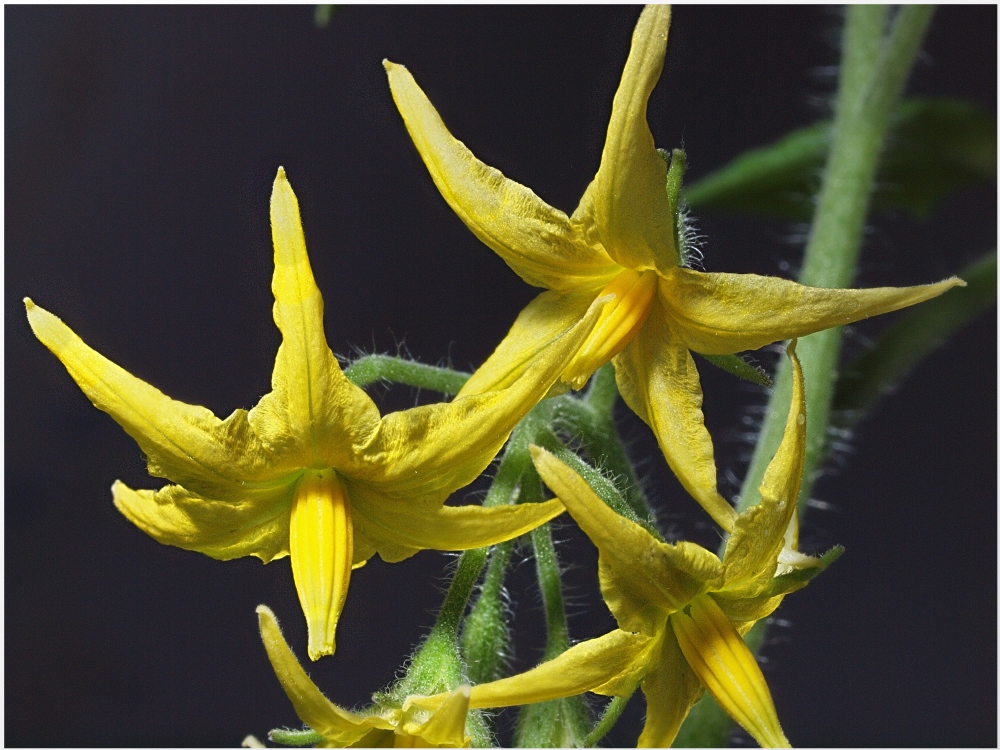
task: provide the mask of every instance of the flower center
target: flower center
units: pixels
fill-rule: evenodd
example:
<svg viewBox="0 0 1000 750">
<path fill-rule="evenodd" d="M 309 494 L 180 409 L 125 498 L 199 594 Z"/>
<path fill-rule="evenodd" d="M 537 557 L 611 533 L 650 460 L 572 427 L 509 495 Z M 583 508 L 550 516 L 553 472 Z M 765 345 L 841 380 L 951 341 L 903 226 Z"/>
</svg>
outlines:
<svg viewBox="0 0 1000 750">
<path fill-rule="evenodd" d="M 307 470 L 297 484 L 292 503 L 290 523 L 290 548 L 293 577 L 308 627 L 308 653 L 312 660 L 334 653 L 336 625 L 347 594 L 353 562 L 353 529 L 349 499 L 346 489 L 333 469 Z"/>
<path fill-rule="evenodd" d="M 616 299 L 606 304 L 595 327 L 563 373 L 562 379 L 576 389 L 582 388 L 592 373 L 624 349 L 638 333 L 652 309 L 656 288 L 657 274 L 652 271 L 641 272 L 625 269 L 600 291 L 599 297 L 613 294 Z"/>
</svg>

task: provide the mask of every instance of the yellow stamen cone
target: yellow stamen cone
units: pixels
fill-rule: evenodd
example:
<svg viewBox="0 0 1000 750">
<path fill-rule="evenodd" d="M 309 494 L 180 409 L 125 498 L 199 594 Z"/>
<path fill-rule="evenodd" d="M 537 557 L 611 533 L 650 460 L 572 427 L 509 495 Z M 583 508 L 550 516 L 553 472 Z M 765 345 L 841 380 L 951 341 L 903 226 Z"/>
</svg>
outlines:
<svg viewBox="0 0 1000 750">
<path fill-rule="evenodd" d="M 348 496 L 335 471 L 328 469 L 320 471 L 307 471 L 299 481 L 293 498 L 290 529 L 290 546 L 293 577 L 308 627 L 308 653 L 311 660 L 335 653 L 335 630 L 348 591 L 353 559 L 353 527 Z"/>
<path fill-rule="evenodd" d="M 703 595 L 694 598 L 688 606 L 670 616 L 669 620 L 685 658 L 704 686 L 722 708 L 764 747 L 791 747 L 780 726 L 770 692 L 756 660 L 731 622 L 711 596 Z"/>
<path fill-rule="evenodd" d="M 626 268 L 599 293 L 598 297 L 614 294 L 615 300 L 606 304 L 594 329 L 564 371 L 562 378 L 575 389 L 581 389 L 591 374 L 623 350 L 632 340 L 642 327 L 651 312 L 657 286 L 655 273 L 647 272 L 640 273 Z"/>
</svg>

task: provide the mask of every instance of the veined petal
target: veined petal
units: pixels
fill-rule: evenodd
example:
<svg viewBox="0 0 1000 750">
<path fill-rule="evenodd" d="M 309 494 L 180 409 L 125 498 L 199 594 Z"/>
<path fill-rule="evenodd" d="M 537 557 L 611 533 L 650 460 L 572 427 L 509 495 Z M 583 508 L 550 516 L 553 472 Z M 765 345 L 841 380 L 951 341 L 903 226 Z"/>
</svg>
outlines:
<svg viewBox="0 0 1000 750">
<path fill-rule="evenodd" d="M 408 722 L 402 728 L 404 733 L 420 739 L 430 747 L 466 747 L 470 745 L 471 737 L 465 733 L 471 690 L 469 685 L 462 685 L 447 696 L 440 708 L 435 711 L 425 723 Z"/>
<path fill-rule="evenodd" d="M 501 680 L 472 687 L 469 708 L 497 708 L 534 703 L 577 695 L 605 684 L 623 672 L 631 671 L 635 660 L 642 657 L 651 640 L 645 636 L 616 630 L 604 636 L 577 644 L 550 661 L 545 662 L 526 672 Z M 433 709 L 442 704 L 446 696 L 442 694 L 436 696 L 409 698 L 403 708 L 413 705 Z"/>
<path fill-rule="evenodd" d="M 669 465 L 683 486 L 725 531 L 731 532 L 737 512 L 718 494 L 713 443 L 705 426 L 701 406 L 703 399 L 699 376 L 693 358 L 674 330 L 662 305 L 655 302 L 643 328 L 625 350 L 614 359 L 616 378 L 621 395 L 630 408 L 651 427 Z"/>
<path fill-rule="evenodd" d="M 365 444 L 378 427 L 379 417 L 378 409 L 365 393 L 345 378 L 326 341 L 323 325 L 323 300 L 313 276 L 307 253 L 297 199 L 287 180 L 283 169 L 279 169 L 273 188 L 271 203 L 271 221 L 275 268 L 272 283 L 274 298 L 273 316 L 282 336 L 272 376 L 272 391 L 250 412 L 250 421 L 256 431 L 288 465 L 315 467 L 338 465 L 346 460 L 356 446 Z"/>
<path fill-rule="evenodd" d="M 487 508 L 476 505 L 434 507 L 429 503 L 382 496 L 373 491 L 352 487 L 351 494 L 359 536 L 363 535 L 387 562 L 395 562 L 423 549 L 455 551 L 489 546 L 517 537 L 556 517 L 565 510 L 559 501 L 498 506 Z"/>
<path fill-rule="evenodd" d="M 567 363 L 592 330 L 607 299 L 596 299 L 579 323 L 547 347 L 521 377 L 502 390 L 460 397 L 451 402 L 423 406 L 385 415 L 376 436 L 357 456 L 351 468 L 344 467 L 342 473 L 351 479 L 374 486 L 382 493 L 405 497 L 424 495 L 435 497 L 440 503 L 452 492 L 474 480 L 495 456 L 521 418 L 541 400 L 560 376 Z"/>
<path fill-rule="evenodd" d="M 466 146 L 451 135 L 433 106 L 405 67 L 384 60 L 393 97 L 414 143 L 440 192 L 449 205 L 477 237 L 504 259 L 513 270 L 529 284 L 564 291 L 588 287 L 595 291 L 605 283 L 604 278 L 616 270 L 614 263 L 600 247 L 588 245 L 581 230 L 571 224 L 564 213 L 548 205 L 527 187 L 508 179 L 499 171 L 478 160 Z"/>
<path fill-rule="evenodd" d="M 660 281 L 660 294 L 679 337 L 688 348 L 703 354 L 727 354 L 756 349 L 777 341 L 798 337 L 910 306 L 937 296 L 956 286 L 964 286 L 965 282 L 955 276 L 934 284 L 901 288 L 835 289 L 808 287 L 785 279 L 748 274 L 704 273 L 676 267 Z"/>
<path fill-rule="evenodd" d="M 806 438 L 806 406 L 802 371 L 795 353 L 794 339 L 785 350 L 793 369 L 791 403 L 781 443 L 766 470 L 760 487 L 761 503 L 747 509 L 737 517 L 733 532 L 728 541 L 723 559 L 723 588 L 728 590 L 734 587 L 742 591 L 759 588 L 772 578 L 777 567 L 779 554 L 785 545 L 786 533 L 794 517 L 804 466 Z"/>
<path fill-rule="evenodd" d="M 790 747 L 781 729 L 767 684 L 754 657 L 733 625 L 709 594 L 694 598 L 689 606 L 671 616 L 670 623 L 685 658 L 702 683 L 721 707 L 757 740 L 761 747 Z"/>
<path fill-rule="evenodd" d="M 242 501 L 220 501 L 203 497 L 177 485 L 170 485 L 159 490 L 133 490 L 118 480 L 112 487 L 114 503 L 117 509 L 143 531 L 162 543 L 204 553 L 216 559 L 226 560 L 252 555 L 266 562 L 289 554 L 289 512 L 294 484 L 290 482 L 255 494 L 248 493 Z"/>
<path fill-rule="evenodd" d="M 643 632 L 650 636 L 661 628 L 667 615 L 702 591 L 705 581 L 718 574 L 719 559 L 696 545 L 682 542 L 675 546 L 660 543 L 639 525 L 617 514 L 597 496 L 583 478 L 557 458 L 538 446 L 531 446 L 532 458 L 540 476 L 563 504 L 600 552 L 602 594 L 623 630 Z"/>
<path fill-rule="evenodd" d="M 610 123 L 599 169 L 572 218 L 574 223 L 587 221 L 587 213 L 592 212 L 599 236 L 608 254 L 621 265 L 639 271 L 655 268 L 664 271 L 676 265 L 679 259 L 673 241 L 673 222 L 666 191 L 667 166 L 656 150 L 646 117 L 648 99 L 662 72 L 670 20 L 670 7 L 666 5 L 649 5 L 643 10 L 633 34 L 631 50 L 614 100 Z"/>
<path fill-rule="evenodd" d="M 459 396 L 467 396 L 506 388 L 517 381 L 537 360 L 546 347 L 568 332 L 583 319 L 597 295 L 592 291 L 566 293 L 555 291 L 547 291 L 540 294 L 521 311 L 510 330 L 493 353 L 476 371 L 461 389 Z M 568 363 L 574 354 L 567 359 Z"/>
<path fill-rule="evenodd" d="M 312 661 L 334 653 L 336 626 L 347 596 L 354 556 L 353 528 L 351 506 L 346 489 L 333 469 L 306 471 L 295 488 L 290 514 L 289 544 L 294 581 L 302 609 L 306 617 L 309 637 L 308 652 Z"/>
<path fill-rule="evenodd" d="M 670 747 L 681 725 L 692 707 L 704 691 L 703 686 L 686 661 L 672 629 L 667 627 L 662 639 L 656 667 L 648 673 L 641 685 L 647 704 L 645 724 L 636 747 Z"/>
<path fill-rule="evenodd" d="M 300 719 L 311 728 L 325 737 L 345 746 L 356 742 L 373 729 L 394 729 L 394 725 L 377 715 L 363 716 L 343 709 L 329 701 L 309 678 L 285 641 L 273 612 L 266 605 L 257 606 L 261 636 L 274 671 Z"/>
<path fill-rule="evenodd" d="M 246 412 L 236 411 L 224 422 L 206 408 L 173 400 L 154 387 L 132 375 L 89 347 L 58 318 L 26 298 L 25 303 L 29 322 L 37 338 L 56 355 L 84 393 L 96 407 L 110 415 L 138 444 L 149 460 L 149 471 L 198 491 L 226 497 L 244 494 L 244 482 L 260 483 L 280 478 L 280 473 L 269 465 L 267 453 L 248 423 Z"/>
</svg>

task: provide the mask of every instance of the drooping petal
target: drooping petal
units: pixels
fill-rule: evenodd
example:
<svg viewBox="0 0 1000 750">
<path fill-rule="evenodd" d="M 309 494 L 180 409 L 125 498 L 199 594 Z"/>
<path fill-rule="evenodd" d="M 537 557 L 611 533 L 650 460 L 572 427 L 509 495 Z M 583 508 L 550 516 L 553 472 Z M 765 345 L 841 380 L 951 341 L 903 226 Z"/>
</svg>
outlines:
<svg viewBox="0 0 1000 750">
<path fill-rule="evenodd" d="M 798 337 L 910 306 L 937 296 L 956 286 L 964 286 L 964 282 L 955 276 L 934 284 L 901 288 L 835 289 L 807 287 L 785 279 L 748 274 L 704 273 L 676 267 L 660 281 L 660 293 L 674 328 L 685 346 L 702 354 L 730 354 L 746 350 L 753 350 L 777 341 Z"/>
<path fill-rule="evenodd" d="M 670 623 L 685 658 L 699 679 L 720 706 L 764 747 L 790 747 L 781 729 L 767 684 L 754 657 L 733 625 L 709 594 L 694 598 L 689 606 L 671 616 Z"/>
<path fill-rule="evenodd" d="M 517 537 L 563 513 L 564 506 L 557 501 L 498 506 L 487 508 L 477 505 L 451 506 L 387 497 L 358 486 L 352 486 L 351 491 L 357 534 L 378 550 L 381 557 L 388 562 L 395 562 L 408 557 L 422 549 L 453 551 L 484 547 Z"/>
<path fill-rule="evenodd" d="M 734 510 L 717 491 L 713 443 L 705 426 L 701 406 L 703 397 L 698 372 L 690 353 L 675 333 L 662 305 L 656 302 L 639 334 L 614 361 L 619 392 L 630 408 L 651 427 L 669 465 L 683 486 L 725 531 L 731 532 L 736 515 Z"/>
<path fill-rule="evenodd" d="M 329 701 L 307 675 L 285 641 L 273 612 L 262 604 L 257 609 L 261 634 L 270 661 L 278 679 L 293 705 L 296 713 L 303 722 L 327 739 L 346 746 L 358 741 L 373 729 L 394 729 L 393 724 L 377 715 L 363 716 L 343 709 Z"/>
<path fill-rule="evenodd" d="M 473 374 L 460 391 L 459 396 L 467 396 L 505 388 L 517 381 L 535 362 L 545 348 L 568 332 L 582 320 L 596 296 L 595 292 L 589 291 L 570 293 L 551 291 L 541 293 L 521 311 L 510 330 L 493 353 Z"/>
<path fill-rule="evenodd" d="M 667 627 L 662 639 L 656 667 L 648 673 L 642 683 L 642 689 L 646 699 L 646 715 L 644 728 L 638 740 L 637 747 L 670 747 L 681 725 L 692 707 L 704 691 L 703 686 L 686 661 L 671 627 Z"/>
<path fill-rule="evenodd" d="M 472 738 L 465 733 L 471 690 L 469 685 L 463 685 L 450 693 L 443 703 L 424 724 L 410 722 L 403 725 L 402 729 L 405 734 L 418 738 L 431 747 L 468 747 Z"/>
<path fill-rule="evenodd" d="M 306 471 L 295 488 L 290 514 L 289 546 L 294 581 L 302 609 L 306 617 L 309 637 L 308 653 L 311 660 L 335 653 L 336 626 L 347 596 L 354 556 L 353 528 L 351 506 L 346 489 L 333 469 Z"/>
<path fill-rule="evenodd" d="M 571 224 L 564 213 L 548 205 L 527 187 L 508 179 L 499 171 L 478 160 L 466 146 L 451 135 L 433 106 L 405 67 L 384 60 L 393 97 L 416 147 L 440 192 L 449 205 L 477 237 L 504 259 L 513 270 L 529 284 L 564 291 L 587 287 L 595 291 L 605 283 L 604 278 L 618 269 L 600 246 L 589 246 L 582 231 Z"/>
<path fill-rule="evenodd" d="M 450 493 L 474 480 L 495 456 L 521 418 L 541 400 L 560 376 L 566 365 L 592 330 L 607 299 L 596 299 L 579 323 L 545 349 L 519 379 L 501 390 L 460 397 L 451 402 L 422 406 L 386 415 L 382 420 L 378 433 L 342 474 L 353 480 L 377 486 L 380 492 L 409 498 L 419 495 L 431 496 L 442 502 Z"/>
<path fill-rule="evenodd" d="M 601 637 L 585 641 L 572 647 L 557 657 L 521 674 L 493 682 L 472 686 L 469 708 L 497 708 L 534 703 L 577 695 L 600 687 L 624 672 L 634 671 L 634 663 L 643 656 L 651 641 L 647 636 L 616 630 Z M 446 694 L 408 699 L 403 708 L 412 705 L 433 709 L 443 704 Z"/>
<path fill-rule="evenodd" d="M 696 545 L 682 542 L 675 546 L 660 543 L 639 525 L 617 514 L 598 497 L 582 477 L 553 455 L 536 446 L 531 446 L 532 457 L 539 475 L 562 502 L 580 527 L 600 551 L 602 595 L 623 630 L 643 632 L 650 636 L 663 626 L 666 616 L 702 590 L 705 581 L 718 574 L 719 559 Z"/>
<path fill-rule="evenodd" d="M 289 554 L 289 512 L 294 485 L 292 481 L 252 495 L 248 492 L 242 501 L 220 501 L 203 497 L 174 484 L 158 490 L 133 490 L 118 480 L 112 487 L 114 503 L 117 509 L 143 531 L 162 543 L 204 553 L 216 559 L 226 560 L 252 555 L 266 562 Z"/>
<path fill-rule="evenodd" d="M 676 265 L 678 261 L 673 241 L 673 221 L 666 193 L 667 166 L 656 150 L 646 117 L 648 99 L 662 72 L 670 20 L 670 6 L 650 5 L 643 10 L 633 34 L 631 50 L 613 104 L 612 113 L 599 170 L 572 218 L 573 223 L 586 223 L 590 213 L 606 252 L 622 266 L 639 271 L 655 268 L 664 271 Z"/>
<path fill-rule="evenodd" d="M 365 393 L 345 378 L 326 341 L 323 325 L 323 301 L 310 266 L 296 197 L 287 180 L 283 169 L 279 169 L 273 188 L 271 203 L 271 220 L 275 267 L 272 283 L 274 298 L 273 316 L 282 336 L 272 376 L 272 390 L 250 413 L 250 422 L 284 465 L 300 467 L 336 466 L 347 461 L 355 447 L 366 443 L 378 427 L 379 410 Z"/>
<path fill-rule="evenodd" d="M 727 543 L 723 563 L 723 588 L 729 591 L 741 591 L 751 595 L 773 577 L 777 567 L 779 555 L 785 544 L 786 533 L 794 517 L 804 467 L 806 439 L 806 406 L 802 372 L 799 362 L 794 352 L 795 344 L 793 340 L 786 351 L 793 368 L 792 392 L 790 406 L 782 439 L 774 456 L 767 468 L 760 486 L 761 502 L 747 509 L 737 517 L 733 532 Z"/>
<path fill-rule="evenodd" d="M 132 375 L 89 347 L 58 318 L 26 298 L 25 303 L 29 322 L 37 338 L 58 357 L 80 388 L 96 407 L 109 414 L 139 445 L 148 458 L 150 473 L 181 483 L 193 490 L 224 498 L 246 494 L 243 482 L 264 483 L 279 478 L 281 474 L 269 465 L 267 453 L 248 423 L 246 412 L 238 411 L 222 422 L 207 408 L 173 400 L 154 387 Z"/>
</svg>

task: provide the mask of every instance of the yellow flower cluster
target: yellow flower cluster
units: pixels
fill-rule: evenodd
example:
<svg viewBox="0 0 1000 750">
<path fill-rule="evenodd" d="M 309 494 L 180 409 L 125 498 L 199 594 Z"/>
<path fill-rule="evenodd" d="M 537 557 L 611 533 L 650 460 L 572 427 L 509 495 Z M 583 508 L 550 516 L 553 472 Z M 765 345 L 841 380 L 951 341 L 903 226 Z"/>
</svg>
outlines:
<svg viewBox="0 0 1000 750">
<path fill-rule="evenodd" d="M 642 12 L 615 101 L 599 170 L 570 217 L 545 203 L 530 190 L 483 163 L 452 135 L 406 68 L 385 62 L 393 97 L 431 176 L 444 198 L 474 233 L 528 283 L 546 289 L 522 311 L 506 337 L 452 401 L 382 415 L 366 393 L 347 379 L 325 341 L 322 297 L 311 272 L 296 198 L 282 168 L 274 181 L 270 210 L 274 252 L 274 320 L 282 335 L 272 375 L 272 389 L 251 411 L 237 410 L 223 421 L 207 409 L 173 400 L 92 350 L 60 320 L 26 298 L 27 317 L 37 338 L 55 354 L 91 401 L 117 421 L 147 454 L 149 473 L 173 482 L 160 490 L 134 490 L 117 481 L 113 488 L 115 506 L 155 540 L 226 560 L 253 554 L 265 562 L 289 555 L 295 585 L 308 626 L 310 659 L 335 653 L 335 633 L 353 571 L 374 555 L 395 563 L 424 549 L 465 550 L 510 540 L 567 511 L 598 548 L 600 589 L 619 627 L 521 675 L 431 696 L 410 696 L 402 706 L 353 713 L 330 703 L 303 672 L 267 607 L 258 608 L 262 638 L 279 679 L 301 718 L 331 745 L 465 746 L 468 710 L 517 705 L 591 692 L 624 697 L 641 685 L 648 705 L 640 746 L 669 746 L 693 703 L 705 690 L 763 746 L 787 746 L 767 685 L 742 636 L 829 562 L 797 553 L 795 507 L 802 475 L 805 440 L 804 385 L 792 343 L 787 350 L 796 375 L 784 436 L 761 484 L 762 503 L 738 514 L 718 492 L 712 442 L 701 413 L 702 391 L 691 351 L 712 356 L 750 350 L 921 302 L 963 282 L 954 278 L 921 287 L 853 290 L 811 288 L 772 277 L 700 272 L 682 266 L 664 159 L 657 153 L 645 116 L 647 100 L 662 71 L 670 18 L 668 6 L 652 6 Z M 679 481 L 729 536 L 723 558 L 693 543 L 665 544 L 608 507 L 573 469 L 543 449 L 533 448 L 535 468 L 556 497 L 546 502 L 493 507 L 445 505 L 446 498 L 481 475 L 523 417 L 552 390 L 578 389 L 606 362 L 613 361 L 619 390 L 628 406 L 650 426 Z"/>
</svg>

